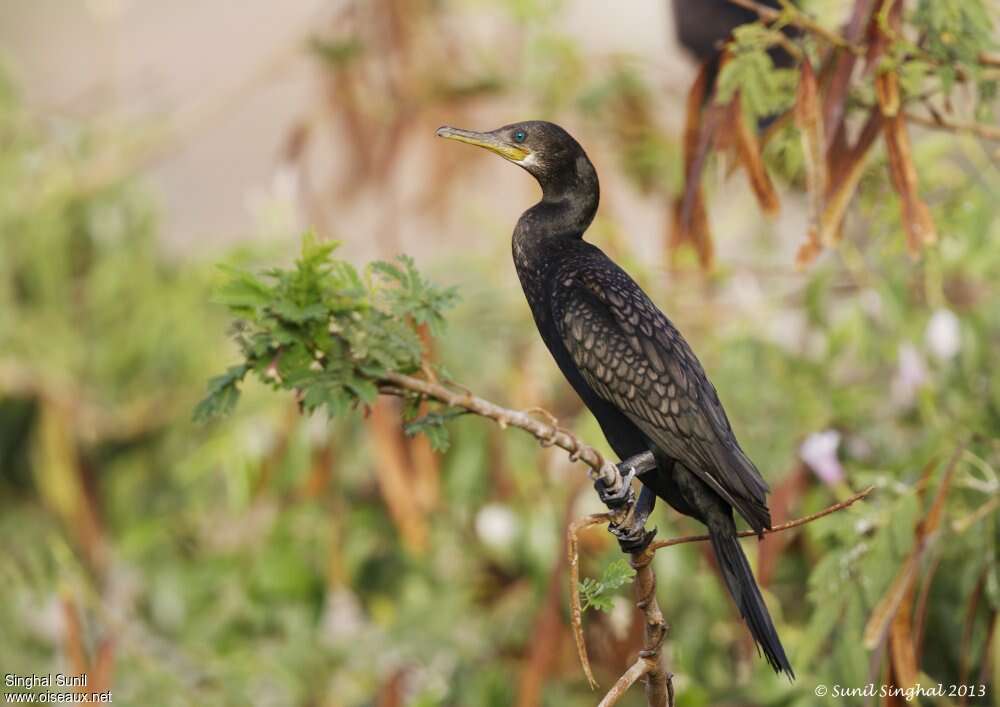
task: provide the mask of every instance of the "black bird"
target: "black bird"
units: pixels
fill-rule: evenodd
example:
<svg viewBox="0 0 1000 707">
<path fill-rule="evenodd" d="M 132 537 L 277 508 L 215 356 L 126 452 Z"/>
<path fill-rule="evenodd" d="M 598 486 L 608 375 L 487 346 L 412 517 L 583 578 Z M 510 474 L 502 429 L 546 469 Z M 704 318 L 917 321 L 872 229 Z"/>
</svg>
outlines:
<svg viewBox="0 0 1000 707">
<path fill-rule="evenodd" d="M 643 485 L 638 504 L 647 516 L 658 495 L 675 509 L 706 524 L 727 587 L 757 644 L 773 669 L 795 677 L 739 542 L 732 512 L 734 508 L 758 534 L 772 525 L 765 497 L 769 487 L 739 445 L 715 390 L 685 339 L 631 277 L 599 249 L 581 238 L 595 216 L 599 200 L 599 183 L 595 169 L 579 143 L 560 126 L 547 122 L 531 121 L 509 125 L 490 132 L 475 132 L 448 127 L 439 128 L 437 135 L 486 148 L 529 171 L 542 187 L 542 200 L 522 214 L 513 232 L 513 259 L 540 335 L 566 378 L 596 418 L 613 450 L 624 460 L 644 458 L 653 460 L 639 477 Z M 653 537 L 651 532 L 636 538 L 623 538 L 639 550 Z M 622 502 L 604 493 L 605 501 Z"/>
</svg>

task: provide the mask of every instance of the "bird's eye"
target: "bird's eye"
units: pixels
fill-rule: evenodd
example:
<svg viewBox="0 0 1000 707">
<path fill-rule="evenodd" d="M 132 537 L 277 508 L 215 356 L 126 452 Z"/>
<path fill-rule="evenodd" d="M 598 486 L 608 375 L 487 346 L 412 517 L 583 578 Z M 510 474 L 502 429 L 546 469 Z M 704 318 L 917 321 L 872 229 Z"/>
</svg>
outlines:
<svg viewBox="0 0 1000 707">
<path fill-rule="evenodd" d="M 518 143 L 523 143 L 526 138 L 526 132 L 523 130 L 516 130 L 513 135 L 514 141 Z"/>
</svg>

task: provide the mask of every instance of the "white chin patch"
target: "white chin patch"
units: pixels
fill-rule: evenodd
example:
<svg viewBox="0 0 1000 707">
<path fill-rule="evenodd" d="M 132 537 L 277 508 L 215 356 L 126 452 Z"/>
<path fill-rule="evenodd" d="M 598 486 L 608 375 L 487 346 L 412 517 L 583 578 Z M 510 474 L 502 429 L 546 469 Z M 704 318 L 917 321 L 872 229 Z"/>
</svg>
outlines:
<svg viewBox="0 0 1000 707">
<path fill-rule="evenodd" d="M 532 167 L 537 166 L 538 162 L 536 154 L 534 152 L 530 153 L 524 158 L 515 162 L 522 167 Z"/>
</svg>

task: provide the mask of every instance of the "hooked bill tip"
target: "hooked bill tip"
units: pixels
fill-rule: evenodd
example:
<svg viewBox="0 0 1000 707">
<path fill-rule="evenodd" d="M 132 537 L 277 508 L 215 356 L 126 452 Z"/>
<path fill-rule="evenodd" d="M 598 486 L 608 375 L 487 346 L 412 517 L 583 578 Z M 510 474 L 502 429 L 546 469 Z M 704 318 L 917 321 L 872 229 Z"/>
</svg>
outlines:
<svg viewBox="0 0 1000 707">
<path fill-rule="evenodd" d="M 441 126 L 436 130 L 436 135 L 440 137 L 446 137 L 453 129 L 449 126 Z"/>
</svg>

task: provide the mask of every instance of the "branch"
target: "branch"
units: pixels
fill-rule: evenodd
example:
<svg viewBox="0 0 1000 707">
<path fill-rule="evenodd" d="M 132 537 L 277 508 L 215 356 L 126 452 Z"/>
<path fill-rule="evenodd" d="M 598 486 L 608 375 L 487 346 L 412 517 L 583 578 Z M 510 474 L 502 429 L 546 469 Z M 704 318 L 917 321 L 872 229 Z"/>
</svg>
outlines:
<svg viewBox="0 0 1000 707">
<path fill-rule="evenodd" d="M 783 21 L 787 24 L 796 27 L 820 37 L 831 44 L 860 56 L 865 54 L 865 50 L 861 47 L 855 45 L 839 34 L 822 26 L 807 15 L 796 8 L 789 2 L 782 2 L 782 10 L 775 9 L 751 0 L 729 0 L 730 3 L 756 13 L 764 22 L 772 22 Z"/>
<path fill-rule="evenodd" d="M 904 112 L 904 117 L 910 122 L 934 129 L 959 133 L 968 133 L 988 140 L 1000 141 L 1000 127 L 992 126 L 976 122 L 953 121 L 938 115 L 931 117 L 921 115 L 910 112 Z"/>
<path fill-rule="evenodd" d="M 637 572 L 636 582 L 639 599 L 636 604 L 646 613 L 647 623 L 646 645 L 641 656 L 652 650 L 658 651 L 666 632 L 666 625 L 657 606 L 644 606 L 644 601 L 651 597 L 655 589 L 655 576 L 648 566 L 656 550 L 676 545 L 709 540 L 708 534 L 680 537 L 652 543 L 645 552 L 633 555 L 631 561 Z M 594 514 L 578 520 L 570 525 L 567 532 L 571 587 L 572 624 L 579 657 L 584 671 L 592 687 L 597 687 L 590 666 L 584 639 L 579 596 L 578 541 L 577 535 L 582 529 L 611 520 L 608 514 Z M 816 513 L 790 521 L 766 530 L 763 534 L 772 534 L 801 526 L 847 508 L 870 494 L 875 486 L 869 487 L 845 500 L 830 506 Z M 655 668 L 643 665 L 643 657 L 620 679 L 600 704 L 613 705 L 623 690 L 634 683 L 638 678 L 653 672 Z M 671 676 L 667 675 L 656 684 L 664 684 L 668 692 L 667 702 L 650 700 L 650 704 L 673 704 Z M 738 537 L 749 537 L 757 535 L 753 530 L 740 532 Z M 643 669 L 637 675 L 631 676 L 632 671 L 638 670 L 641 664 Z"/>
<path fill-rule="evenodd" d="M 542 422 L 527 412 L 506 408 L 479 397 L 466 390 L 458 392 L 442 384 L 398 373 L 387 373 L 379 385 L 380 392 L 397 396 L 416 395 L 493 420 L 503 428 L 511 426 L 524 430 L 544 444 L 557 446 L 569 453 L 571 459 L 583 461 L 590 469 L 590 476 L 609 484 L 624 484 L 623 478 L 615 465 L 605 460 L 599 452 L 568 431 L 557 426 L 554 419 L 546 413 L 551 422 Z M 648 704 L 657 707 L 673 705 L 672 675 L 665 671 L 660 661 L 660 650 L 667 631 L 667 626 L 655 596 L 656 577 L 651 568 L 652 557 L 657 550 L 674 545 L 709 540 L 708 534 L 680 537 L 653 543 L 643 551 L 631 554 L 630 563 L 636 571 L 636 606 L 645 616 L 644 646 L 637 661 L 615 684 L 599 704 L 606 707 L 616 704 L 625 691 L 639 680 L 644 679 Z M 573 631 L 581 664 L 591 686 L 597 687 L 587 656 L 582 627 L 582 611 L 579 600 L 578 532 L 587 526 L 620 520 L 631 512 L 634 503 L 629 503 L 623 511 L 591 515 L 569 525 L 567 547 L 571 584 L 571 608 Z M 869 495 L 874 487 L 869 487 L 847 499 L 811 515 L 784 523 L 764 532 L 768 534 L 785 531 L 811 522 L 846 508 Z M 757 534 L 752 531 L 742 531 L 738 537 L 748 537 Z"/>
<path fill-rule="evenodd" d="M 816 513 L 793 520 L 763 531 L 762 535 L 768 535 L 780 532 L 804 525 L 826 516 L 844 509 L 865 498 L 873 491 L 874 486 L 870 486 L 862 491 L 855 494 L 846 500 L 830 506 Z M 648 549 L 651 553 L 667 547 L 688 543 L 706 541 L 710 539 L 710 535 L 696 535 L 684 536 L 652 543 Z M 738 532 L 738 537 L 750 537 L 758 535 L 752 530 Z"/>
<path fill-rule="evenodd" d="M 727 0 L 730 4 L 743 8 L 757 14 L 762 21 L 770 23 L 779 22 L 799 28 L 824 40 L 835 47 L 845 50 L 857 56 L 864 56 L 868 53 L 865 48 L 854 43 L 844 36 L 821 25 L 797 7 L 789 0 L 779 0 L 781 6 L 780 10 L 762 4 L 753 0 Z M 977 62 L 980 66 L 990 68 L 1000 67 L 1000 55 L 982 51 L 977 57 Z M 942 62 L 929 54 L 920 46 L 912 45 L 914 52 L 928 62 L 940 66 Z M 968 78 L 967 73 L 958 68 L 958 77 L 964 81 Z"/>
<path fill-rule="evenodd" d="M 615 465 L 605 460 L 599 452 L 568 431 L 547 422 L 540 421 L 527 412 L 503 407 L 465 391 L 457 392 L 441 384 L 394 372 L 386 373 L 379 385 L 380 392 L 394 395 L 417 394 L 495 421 L 503 428 L 510 426 L 526 431 L 545 445 L 556 446 L 568 452 L 572 461 L 581 461 L 589 467 L 591 478 L 602 481 L 609 489 L 619 493 L 625 481 Z"/>
<path fill-rule="evenodd" d="M 466 391 L 457 392 L 442 384 L 390 371 L 379 383 L 380 392 L 400 396 L 417 395 L 494 420 L 503 428 L 513 426 L 528 432 L 545 445 L 554 445 L 568 452 L 571 459 L 583 461 L 589 467 L 592 478 L 601 480 L 605 486 L 616 493 L 622 493 L 626 482 L 615 465 L 605 460 L 598 451 L 564 429 L 531 416 L 529 412 L 505 408 Z M 645 680 L 647 703 L 650 707 L 673 707 L 673 688 L 670 675 L 661 665 L 660 650 L 668 628 L 655 597 L 656 577 L 650 566 L 653 554 L 647 550 L 630 555 L 630 564 L 636 571 L 636 605 L 645 617 L 644 646 L 636 663 L 615 685 L 601 704 L 613 705 L 624 691 L 641 678 Z M 600 522 L 621 522 L 629 517 L 635 505 L 633 498 L 623 508 L 613 512 L 591 517 L 570 525 L 569 557 L 571 577 L 575 577 L 571 594 L 575 638 L 585 672 L 592 686 L 596 685 L 586 656 L 580 615 L 575 533 L 577 529 Z"/>
</svg>

